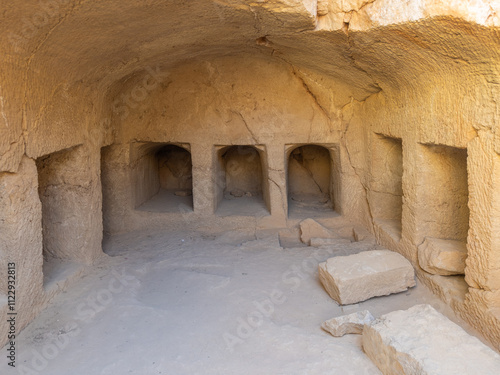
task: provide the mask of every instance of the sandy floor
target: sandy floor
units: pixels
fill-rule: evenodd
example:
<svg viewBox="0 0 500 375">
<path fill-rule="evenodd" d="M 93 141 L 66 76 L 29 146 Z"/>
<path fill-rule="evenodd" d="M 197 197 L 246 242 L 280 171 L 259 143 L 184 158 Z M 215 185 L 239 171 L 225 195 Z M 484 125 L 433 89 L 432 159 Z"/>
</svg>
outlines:
<svg viewBox="0 0 500 375">
<path fill-rule="evenodd" d="M 326 319 L 367 308 L 376 316 L 397 309 L 404 309 L 420 303 L 429 303 L 455 320 L 450 310 L 421 285 L 405 293 L 373 299 L 356 305 L 340 307 L 328 297 L 317 279 L 317 263 L 333 255 L 332 251 L 307 247 L 281 249 L 276 234 L 257 234 L 250 232 L 229 232 L 216 234 L 188 233 L 150 233 L 140 232 L 116 236 L 105 241 L 106 257 L 83 277 L 71 285 L 68 291 L 60 294 L 40 316 L 21 333 L 18 343 L 18 374 L 82 375 L 103 374 L 123 375 L 128 374 L 312 374 L 380 374 L 378 370 L 362 352 L 360 335 L 352 335 L 336 339 L 320 329 L 320 324 Z M 359 244 L 346 247 L 345 243 L 335 248 L 335 255 L 359 251 Z M 17 373 L 2 362 L 0 374 Z"/>
</svg>

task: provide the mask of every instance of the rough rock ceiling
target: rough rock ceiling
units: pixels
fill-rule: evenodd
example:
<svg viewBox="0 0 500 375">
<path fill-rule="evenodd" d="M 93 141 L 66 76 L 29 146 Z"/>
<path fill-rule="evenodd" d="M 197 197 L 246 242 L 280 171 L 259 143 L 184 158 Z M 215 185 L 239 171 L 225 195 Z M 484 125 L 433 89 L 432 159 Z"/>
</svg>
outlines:
<svg viewBox="0 0 500 375">
<path fill-rule="evenodd" d="M 65 108 L 77 104 L 87 106 L 87 110 L 98 112 L 97 105 L 120 92 L 120 86 L 149 66 L 173 67 L 187 61 L 208 59 L 212 57 L 257 54 L 284 61 L 294 69 L 332 78 L 339 82 L 336 106 L 341 107 L 353 98 L 360 101 L 381 90 L 397 90 L 421 84 L 431 75 L 481 74 L 490 82 L 498 81 L 500 54 L 500 5 L 497 0 L 458 1 L 432 0 L 413 0 L 404 2 L 393 0 L 281 0 L 258 1 L 240 0 L 149 0 L 145 1 L 125 0 L 82 1 L 54 0 L 44 2 L 25 0 L 18 2 L 2 2 L 0 56 L 0 95 L 3 99 L 1 120 L 10 126 L 0 128 L 0 152 L 18 155 L 11 160 L 18 161 L 24 139 L 48 121 L 65 123 L 64 118 L 73 116 Z M 38 155 L 42 150 L 31 152 Z"/>
<path fill-rule="evenodd" d="M 233 55 L 243 52 L 257 52 L 270 47 L 276 55 L 298 66 L 315 69 L 324 74 L 331 74 L 358 87 L 371 87 L 381 84 L 367 77 L 367 64 L 375 71 L 386 71 L 386 76 L 400 70 L 401 61 L 396 60 L 409 48 L 417 50 L 435 50 L 437 54 L 457 59 L 457 53 L 468 54 L 467 38 L 474 43 L 481 31 L 458 20 L 437 22 L 433 28 L 428 21 L 421 26 L 408 24 L 431 16 L 450 15 L 493 26 L 500 21 L 493 6 L 500 7 L 496 1 L 476 1 L 468 6 L 464 2 L 424 1 L 397 2 L 388 0 L 372 1 L 319 1 L 321 9 L 328 2 L 329 12 L 318 18 L 316 1 L 310 0 L 239 1 L 183 0 L 159 1 L 73 1 L 55 0 L 47 2 L 52 7 L 45 7 L 35 0 L 13 3 L 3 4 L 2 35 L 7 36 L 3 44 L 7 62 L 27 65 L 28 72 L 38 74 L 45 73 L 53 78 L 74 82 L 82 80 L 88 83 L 101 82 L 105 87 L 147 64 L 171 65 L 190 59 L 211 55 Z M 407 24 L 399 27 L 380 28 L 392 24 Z M 443 46 L 443 39 L 450 42 Z M 453 51 L 454 47 L 462 50 Z"/>
</svg>

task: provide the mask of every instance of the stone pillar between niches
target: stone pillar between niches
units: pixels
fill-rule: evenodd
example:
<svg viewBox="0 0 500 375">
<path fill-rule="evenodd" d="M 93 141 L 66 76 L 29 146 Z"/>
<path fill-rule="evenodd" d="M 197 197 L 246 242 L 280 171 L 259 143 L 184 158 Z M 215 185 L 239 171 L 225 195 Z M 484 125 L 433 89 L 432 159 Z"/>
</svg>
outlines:
<svg viewBox="0 0 500 375">
<path fill-rule="evenodd" d="M 121 232 L 131 229 L 130 219 L 135 208 L 135 196 L 133 195 L 130 160 L 130 145 L 126 144 L 114 144 L 101 149 L 101 172 L 102 194 L 102 210 L 104 233 L 111 234 Z"/>
<path fill-rule="evenodd" d="M 370 188 L 368 194 L 371 206 L 371 212 L 376 230 L 385 232 L 396 242 L 401 241 L 402 231 L 403 195 L 403 164 L 405 161 L 403 158 L 403 144 L 401 139 L 390 137 L 380 134 L 373 134 L 370 167 L 370 179 L 369 184 Z"/>
<path fill-rule="evenodd" d="M 338 179 L 338 192 L 335 193 L 336 197 L 335 207 L 335 211 L 343 216 L 368 228 L 371 228 L 373 224 L 365 186 L 363 185 L 364 181 L 360 176 L 360 172 L 351 164 L 351 156 L 345 147 L 338 147 L 338 166 L 333 177 Z"/>
<path fill-rule="evenodd" d="M 423 214 L 425 217 L 425 202 L 420 197 L 425 186 L 420 186 L 420 176 L 421 166 L 424 161 L 419 148 L 421 145 L 416 142 L 404 139 L 402 151 L 403 152 L 402 197 L 402 219 L 401 240 L 398 251 L 417 265 L 418 261 L 417 252 L 417 247 L 423 240 L 422 233 L 419 232 L 419 222 Z"/>
<path fill-rule="evenodd" d="M 84 225 L 75 226 L 75 234 L 82 236 L 76 247 L 77 253 L 72 254 L 72 259 L 88 264 L 92 264 L 103 255 L 102 242 L 103 234 L 102 195 L 101 172 L 101 155 L 99 146 L 82 146 L 81 152 L 81 156 L 84 160 L 88 160 L 88 168 L 86 172 L 79 175 L 78 181 L 80 203 L 76 208 L 80 210 L 78 214 L 80 219 L 84 221 Z"/>
<path fill-rule="evenodd" d="M 9 263 L 15 263 L 16 277 L 16 295 L 15 310 L 18 314 L 16 318 L 18 332 L 35 317 L 43 300 L 42 213 L 42 209 L 37 190 L 38 185 L 37 170 L 34 160 L 24 156 L 17 173 L 0 173 L 0 278 L 5 281 L 0 283 L 0 294 L 3 300 L 0 304 L 0 314 L 5 317 L 7 312 L 7 272 Z M 8 328 L 7 318 L 0 321 L 0 347 L 7 337 Z"/>
<path fill-rule="evenodd" d="M 271 216 L 262 218 L 259 224 L 262 226 L 286 226 L 287 208 L 287 202 L 286 175 L 284 145 L 277 143 L 270 143 L 265 145 L 266 154 L 264 159 L 265 161 L 265 165 L 263 165 L 264 175 L 267 180 L 263 184 L 267 184 L 269 197 L 268 200 Z"/>
<path fill-rule="evenodd" d="M 216 186 L 217 180 L 215 164 L 216 155 L 213 146 L 204 144 L 193 143 L 191 146 L 192 170 L 193 192 L 193 200 L 194 212 L 203 216 L 214 215 L 216 205 Z"/>
<path fill-rule="evenodd" d="M 466 281 L 470 286 L 491 291 L 500 290 L 500 155 L 494 151 L 494 137 L 492 133 L 487 131 L 480 131 L 478 137 L 471 141 L 468 148 L 469 154 L 468 161 L 469 187 L 470 226 L 468 238 L 468 257 L 466 261 Z"/>
</svg>

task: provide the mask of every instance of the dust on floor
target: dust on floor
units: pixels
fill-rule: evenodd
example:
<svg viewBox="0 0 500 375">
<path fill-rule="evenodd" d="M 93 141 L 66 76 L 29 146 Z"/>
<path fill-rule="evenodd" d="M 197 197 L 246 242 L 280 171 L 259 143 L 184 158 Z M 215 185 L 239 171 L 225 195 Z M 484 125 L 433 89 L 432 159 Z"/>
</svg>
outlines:
<svg viewBox="0 0 500 375">
<path fill-rule="evenodd" d="M 336 316 L 367 309 L 376 317 L 394 310 L 408 308 L 416 304 L 428 303 L 457 322 L 451 310 L 422 285 L 400 294 L 372 299 L 359 304 L 340 307 L 327 295 L 318 280 L 317 264 L 333 255 L 328 248 L 297 247 L 280 248 L 277 234 L 261 234 L 246 230 L 221 233 L 175 232 L 135 232 L 111 237 L 104 242 L 107 256 L 66 291 L 58 295 L 46 310 L 19 335 L 17 343 L 18 356 L 17 369 L 12 369 L 2 362 L 0 374 L 101 375 L 206 374 L 322 374 L 381 374 L 361 350 L 361 336 L 354 334 L 335 339 L 320 328 L 321 322 Z M 346 244 L 341 252 L 347 254 L 356 249 Z"/>
</svg>

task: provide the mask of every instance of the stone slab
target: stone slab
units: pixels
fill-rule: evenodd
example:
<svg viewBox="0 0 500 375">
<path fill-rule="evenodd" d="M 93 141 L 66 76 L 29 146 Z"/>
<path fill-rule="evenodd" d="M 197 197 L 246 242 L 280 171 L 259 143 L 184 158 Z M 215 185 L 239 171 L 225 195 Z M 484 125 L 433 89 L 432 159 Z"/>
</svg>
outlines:
<svg viewBox="0 0 500 375">
<path fill-rule="evenodd" d="M 330 258 L 325 262 L 319 264 L 319 274 L 320 280 L 328 294 L 341 305 L 357 303 L 373 297 L 387 295 L 404 291 L 416 285 L 414 270 L 410 262 L 400 254 L 387 250 L 373 250 L 347 256 L 339 256 Z"/>
<path fill-rule="evenodd" d="M 500 374 L 500 355 L 482 343 L 479 339 L 470 335 L 457 325 L 428 305 L 417 305 L 405 311 L 395 311 L 383 316 L 364 328 L 362 339 L 364 351 L 384 375 L 402 375 L 406 374 L 431 375 L 485 375 Z"/>
</svg>

